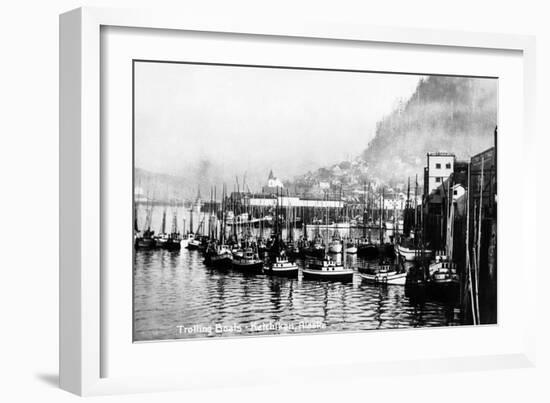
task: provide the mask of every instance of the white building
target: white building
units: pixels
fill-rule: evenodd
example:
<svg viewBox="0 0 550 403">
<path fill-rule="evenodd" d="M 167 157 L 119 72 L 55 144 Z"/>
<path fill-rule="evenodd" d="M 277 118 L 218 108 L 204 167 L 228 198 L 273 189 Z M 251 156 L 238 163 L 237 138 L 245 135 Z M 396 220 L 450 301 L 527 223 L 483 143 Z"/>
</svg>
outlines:
<svg viewBox="0 0 550 403">
<path fill-rule="evenodd" d="M 283 188 L 284 186 L 282 182 L 277 178 L 273 175 L 273 171 L 271 170 L 269 174 L 267 186 L 269 187 L 267 188 Z"/>
<path fill-rule="evenodd" d="M 427 193 L 429 194 L 434 190 L 441 186 L 444 181 L 448 179 L 450 175 L 454 172 L 455 155 L 451 153 L 441 152 L 427 153 L 427 169 L 425 173 L 427 181 Z"/>
<path fill-rule="evenodd" d="M 278 204 L 281 208 L 288 207 L 321 208 L 344 208 L 344 202 L 340 200 L 307 199 L 303 199 L 299 197 L 294 196 L 262 197 L 257 195 L 253 195 L 245 200 L 245 204 L 257 207 L 274 207 Z"/>
<path fill-rule="evenodd" d="M 460 184 L 457 184 L 453 186 L 453 201 L 456 201 L 463 196 L 466 192 L 465 188 Z"/>
</svg>

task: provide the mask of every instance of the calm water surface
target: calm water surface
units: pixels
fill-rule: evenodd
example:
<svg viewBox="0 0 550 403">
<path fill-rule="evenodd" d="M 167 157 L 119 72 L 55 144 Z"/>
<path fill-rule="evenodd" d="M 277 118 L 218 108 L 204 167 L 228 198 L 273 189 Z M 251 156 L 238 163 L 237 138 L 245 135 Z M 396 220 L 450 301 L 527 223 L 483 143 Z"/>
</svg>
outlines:
<svg viewBox="0 0 550 403">
<path fill-rule="evenodd" d="M 151 251 L 136 251 L 134 260 L 134 340 L 139 341 L 202 337 L 222 337 L 301 332 L 321 332 L 347 330 L 365 330 L 458 325 L 452 307 L 414 293 L 402 286 L 386 286 L 370 285 L 363 282 L 357 272 L 352 282 L 348 283 L 302 280 L 301 269 L 297 279 L 279 278 L 264 274 L 248 275 L 232 270 L 225 271 L 206 267 L 201 252 L 184 249 L 177 252 L 159 250 Z M 354 268 L 368 263 L 352 256 L 347 263 Z M 258 326 L 273 326 L 259 333 Z M 225 331 L 217 333 L 214 329 L 216 325 Z M 305 263 L 299 260 L 300 268 Z"/>
</svg>

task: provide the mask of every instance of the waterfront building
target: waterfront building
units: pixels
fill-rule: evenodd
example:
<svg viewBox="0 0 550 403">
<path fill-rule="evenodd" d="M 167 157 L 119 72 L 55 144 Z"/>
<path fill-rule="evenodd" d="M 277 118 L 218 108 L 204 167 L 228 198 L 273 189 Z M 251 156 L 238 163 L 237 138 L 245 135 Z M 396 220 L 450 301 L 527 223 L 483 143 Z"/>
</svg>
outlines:
<svg viewBox="0 0 550 403">
<path fill-rule="evenodd" d="M 428 195 L 441 186 L 444 181 L 448 179 L 450 175 L 454 172 L 455 160 L 456 158 L 454 154 L 445 152 L 432 152 L 427 154 L 427 165 L 424 171 L 424 194 Z"/>
<path fill-rule="evenodd" d="M 275 207 L 279 204 L 279 207 L 314 208 L 344 208 L 344 202 L 345 201 L 333 198 L 326 199 L 298 196 L 279 196 L 268 194 L 242 194 L 242 204 L 246 206 L 247 205 L 253 207 Z"/>
</svg>

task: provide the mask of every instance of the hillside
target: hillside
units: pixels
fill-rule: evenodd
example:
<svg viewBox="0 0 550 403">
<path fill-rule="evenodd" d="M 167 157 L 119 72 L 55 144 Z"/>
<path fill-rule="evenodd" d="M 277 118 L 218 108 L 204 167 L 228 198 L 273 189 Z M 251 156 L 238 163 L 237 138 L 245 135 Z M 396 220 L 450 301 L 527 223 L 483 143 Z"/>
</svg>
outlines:
<svg viewBox="0 0 550 403">
<path fill-rule="evenodd" d="M 472 155 L 492 146 L 494 142 L 493 134 L 497 121 L 497 81 L 493 79 L 477 79 L 450 77 L 431 76 L 420 81 L 414 95 L 407 101 L 378 123 L 375 136 L 361 155 L 368 165 L 370 175 L 380 178 L 385 181 L 402 179 L 409 175 L 422 174 L 426 159 L 426 153 L 432 151 L 447 151 L 455 153 L 459 159 L 465 159 Z"/>
</svg>

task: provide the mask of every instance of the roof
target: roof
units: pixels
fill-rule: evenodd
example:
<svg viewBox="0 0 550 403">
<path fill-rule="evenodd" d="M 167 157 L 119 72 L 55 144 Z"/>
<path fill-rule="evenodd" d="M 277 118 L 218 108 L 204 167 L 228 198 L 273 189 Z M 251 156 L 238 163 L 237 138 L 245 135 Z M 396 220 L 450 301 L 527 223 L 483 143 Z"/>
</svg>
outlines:
<svg viewBox="0 0 550 403">
<path fill-rule="evenodd" d="M 480 159 L 483 155 L 484 156 L 488 155 L 492 157 L 492 153 L 494 152 L 495 148 L 496 147 L 490 147 L 490 148 L 483 151 L 471 157 L 471 161 L 472 160 Z"/>
<path fill-rule="evenodd" d="M 428 152 L 427 155 L 428 157 L 433 156 L 444 156 L 455 157 L 455 154 L 447 152 Z"/>
</svg>

